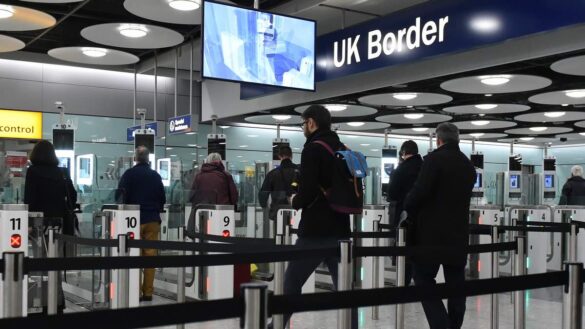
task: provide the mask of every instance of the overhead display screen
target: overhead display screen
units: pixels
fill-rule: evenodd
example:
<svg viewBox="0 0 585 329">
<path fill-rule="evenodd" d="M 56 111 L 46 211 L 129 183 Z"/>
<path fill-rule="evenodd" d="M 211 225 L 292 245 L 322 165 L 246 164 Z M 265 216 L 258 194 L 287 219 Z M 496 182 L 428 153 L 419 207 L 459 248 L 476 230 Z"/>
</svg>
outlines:
<svg viewBox="0 0 585 329">
<path fill-rule="evenodd" d="M 315 91 L 315 45 L 316 23 L 313 21 L 285 16 L 208 1 L 204 2 L 203 33 L 203 77 L 208 78 Z"/>
</svg>

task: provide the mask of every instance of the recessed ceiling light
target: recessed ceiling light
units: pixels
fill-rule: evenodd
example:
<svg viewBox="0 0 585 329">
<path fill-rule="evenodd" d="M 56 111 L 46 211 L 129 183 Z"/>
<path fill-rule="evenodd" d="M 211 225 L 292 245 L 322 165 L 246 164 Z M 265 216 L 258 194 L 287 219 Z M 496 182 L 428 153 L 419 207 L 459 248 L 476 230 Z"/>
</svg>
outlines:
<svg viewBox="0 0 585 329">
<path fill-rule="evenodd" d="M 134 151 L 128 151 L 128 153 L 134 153 Z"/>
<path fill-rule="evenodd" d="M 371 151 L 376 152 L 380 151 L 378 150 L 380 149 L 371 149 Z"/>
<path fill-rule="evenodd" d="M 531 127 L 529 128 L 531 131 L 538 132 L 542 132 L 547 130 L 549 128 L 545 127 Z"/>
<path fill-rule="evenodd" d="M 534 140 L 534 137 L 521 137 L 520 140 L 525 141 L 530 141 Z"/>
<path fill-rule="evenodd" d="M 416 127 L 411 129 L 414 131 L 417 132 L 424 132 L 429 130 L 429 128 L 423 127 Z"/>
<path fill-rule="evenodd" d="M 582 133 L 578 133 L 580 134 L 578 135 L 585 136 L 585 132 L 580 132 Z"/>
<path fill-rule="evenodd" d="M 166 150 L 171 150 L 174 148 L 170 147 L 166 147 Z"/>
<path fill-rule="evenodd" d="M 493 95 L 491 94 L 486 94 L 483 96 L 487 97 L 491 97 Z"/>
<path fill-rule="evenodd" d="M 118 29 L 120 34 L 126 37 L 131 38 L 140 38 L 145 36 L 148 34 L 148 30 L 145 25 L 139 24 L 121 24 L 119 28 Z"/>
<path fill-rule="evenodd" d="M 8 18 L 13 16 L 14 14 L 14 10 L 12 6 L 6 5 L 0 5 L 0 19 Z"/>
<path fill-rule="evenodd" d="M 238 155 L 237 158 L 242 158 L 243 156 L 242 155 Z"/>
<path fill-rule="evenodd" d="M 178 155 L 173 154 L 169 156 L 173 157 L 176 157 Z"/>
<path fill-rule="evenodd" d="M 365 123 L 363 122 L 348 122 L 347 125 L 354 127 L 359 127 L 365 125 Z"/>
<path fill-rule="evenodd" d="M 500 29 L 501 23 L 499 19 L 495 17 L 491 16 L 479 16 L 474 18 L 470 21 L 470 25 L 473 30 L 482 33 L 492 33 L 497 31 Z"/>
<path fill-rule="evenodd" d="M 475 105 L 476 108 L 482 110 L 490 110 L 495 108 L 499 106 L 496 104 L 477 104 L 479 105 Z"/>
<path fill-rule="evenodd" d="M 563 116 L 566 115 L 566 112 L 556 111 L 558 112 L 546 112 L 543 114 L 547 117 L 552 118 L 558 118 Z"/>
<path fill-rule="evenodd" d="M 481 137 L 485 135 L 485 133 L 470 133 L 469 135 L 473 137 L 477 138 Z"/>
<path fill-rule="evenodd" d="M 249 146 L 247 145 L 241 145 L 238 147 L 242 148 L 246 148 Z"/>
<path fill-rule="evenodd" d="M 418 96 L 416 93 L 395 93 L 397 94 L 393 94 L 393 98 L 403 101 L 406 101 L 414 99 Z"/>
<path fill-rule="evenodd" d="M 187 144 L 187 146 L 192 147 L 197 147 L 197 144 Z"/>
<path fill-rule="evenodd" d="M 108 50 L 103 48 L 87 47 L 83 47 L 81 50 L 83 54 L 89 57 L 92 57 L 97 58 L 105 56 L 107 54 Z"/>
<path fill-rule="evenodd" d="M 219 126 L 219 128 L 223 129 L 227 129 L 231 127 L 229 126 Z"/>
<path fill-rule="evenodd" d="M 365 147 L 370 146 L 370 144 L 360 144 L 360 146 L 364 146 Z"/>
<path fill-rule="evenodd" d="M 281 121 L 285 121 L 291 119 L 291 116 L 289 115 L 272 115 L 272 117 L 274 120 Z"/>
<path fill-rule="evenodd" d="M 490 76 L 484 76 L 480 77 L 480 80 L 483 84 L 491 86 L 497 86 L 505 84 L 509 82 L 512 76 L 508 75 L 492 75 Z"/>
<path fill-rule="evenodd" d="M 563 104 L 560 106 L 566 107 L 570 104 Z"/>
<path fill-rule="evenodd" d="M 168 5 L 174 9 L 182 11 L 192 11 L 200 8 L 200 0 L 170 0 Z"/>
<path fill-rule="evenodd" d="M 573 98 L 584 98 L 585 96 L 585 90 L 571 90 L 565 92 L 566 96 Z"/>
<path fill-rule="evenodd" d="M 418 120 L 424 117 L 424 114 L 418 113 L 412 113 L 408 114 L 404 114 L 404 117 L 411 120 Z"/>
<path fill-rule="evenodd" d="M 490 121 L 486 120 L 478 120 L 474 121 L 471 121 L 471 124 L 477 126 L 484 126 L 490 124 Z"/>
<path fill-rule="evenodd" d="M 347 105 L 335 104 L 327 104 L 329 105 L 325 105 L 325 107 L 328 111 L 333 112 L 340 112 L 345 110 L 349 107 Z"/>
<path fill-rule="evenodd" d="M 250 134 L 252 135 L 247 135 L 247 137 L 254 138 L 260 137 L 258 136 L 260 135 Z"/>
</svg>

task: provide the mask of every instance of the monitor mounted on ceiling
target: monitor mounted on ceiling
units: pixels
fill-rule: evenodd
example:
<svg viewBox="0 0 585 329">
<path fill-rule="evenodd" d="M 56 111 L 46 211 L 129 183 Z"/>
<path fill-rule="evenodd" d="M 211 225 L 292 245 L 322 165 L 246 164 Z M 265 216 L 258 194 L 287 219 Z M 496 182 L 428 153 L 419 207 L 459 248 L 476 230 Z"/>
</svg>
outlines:
<svg viewBox="0 0 585 329">
<path fill-rule="evenodd" d="M 257 84 L 311 91 L 315 91 L 315 51 L 316 25 L 315 21 L 277 14 L 210 1 L 205 1 L 203 6 L 202 69 L 203 78 L 216 79 L 236 82 Z"/>
</svg>

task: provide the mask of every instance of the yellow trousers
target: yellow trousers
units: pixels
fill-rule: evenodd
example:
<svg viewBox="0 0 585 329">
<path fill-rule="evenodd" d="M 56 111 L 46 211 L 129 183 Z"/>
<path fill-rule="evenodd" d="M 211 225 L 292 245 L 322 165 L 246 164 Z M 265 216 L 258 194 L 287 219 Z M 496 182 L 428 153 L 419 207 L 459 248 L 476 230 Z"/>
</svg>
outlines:
<svg viewBox="0 0 585 329">
<path fill-rule="evenodd" d="M 142 296 L 152 296 L 153 294 L 154 286 L 155 268 L 149 268 L 147 269 L 143 269 L 143 281 L 141 287 L 141 292 Z M 160 223 L 156 221 L 140 225 L 141 233 L 141 239 L 146 240 L 159 240 L 160 228 Z M 155 249 L 141 249 L 141 256 L 157 256 L 157 250 Z"/>
</svg>

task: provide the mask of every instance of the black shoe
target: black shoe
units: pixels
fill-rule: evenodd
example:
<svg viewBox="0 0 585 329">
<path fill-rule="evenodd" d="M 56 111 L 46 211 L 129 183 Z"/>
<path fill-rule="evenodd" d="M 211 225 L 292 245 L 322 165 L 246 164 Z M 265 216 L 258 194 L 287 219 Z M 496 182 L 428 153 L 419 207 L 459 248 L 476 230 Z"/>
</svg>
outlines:
<svg viewBox="0 0 585 329">
<path fill-rule="evenodd" d="M 151 302 L 153 299 L 153 297 L 151 296 L 141 296 L 139 300 L 141 302 Z"/>
</svg>

